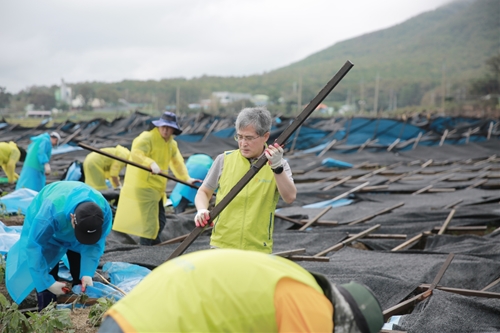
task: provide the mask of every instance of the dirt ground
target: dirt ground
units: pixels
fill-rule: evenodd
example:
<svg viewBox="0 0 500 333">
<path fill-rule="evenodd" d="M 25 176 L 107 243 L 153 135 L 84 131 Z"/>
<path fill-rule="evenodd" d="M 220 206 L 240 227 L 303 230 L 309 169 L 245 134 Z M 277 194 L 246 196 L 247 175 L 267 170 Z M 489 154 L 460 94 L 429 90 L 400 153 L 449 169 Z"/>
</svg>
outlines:
<svg viewBox="0 0 500 333">
<path fill-rule="evenodd" d="M 87 321 L 90 309 L 89 307 L 85 308 L 77 308 L 72 311 L 70 316 L 74 327 L 73 328 L 75 333 L 95 333 L 98 331 L 98 327 L 92 327 Z M 24 216 L 5 216 L 0 218 L 0 219 L 6 226 L 22 225 L 24 220 Z M 3 281 L 0 285 L 0 293 L 4 295 L 11 303 L 12 300 L 6 289 L 5 283 Z M 20 305 L 22 306 L 26 303 L 24 302 Z M 32 303 L 35 300 L 31 300 Z M 33 306 L 33 304 L 29 304 L 32 306 Z"/>
</svg>

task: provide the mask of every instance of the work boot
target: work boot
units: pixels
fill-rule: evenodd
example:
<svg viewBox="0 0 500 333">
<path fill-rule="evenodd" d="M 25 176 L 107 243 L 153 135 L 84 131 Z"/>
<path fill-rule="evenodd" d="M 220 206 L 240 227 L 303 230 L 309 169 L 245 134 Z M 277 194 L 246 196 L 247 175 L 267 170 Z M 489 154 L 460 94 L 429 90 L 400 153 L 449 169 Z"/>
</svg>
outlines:
<svg viewBox="0 0 500 333">
<path fill-rule="evenodd" d="M 39 311 L 43 310 L 46 307 L 52 302 L 56 302 L 57 304 L 57 296 L 48 290 L 45 290 L 41 292 L 37 292 L 38 310 Z"/>
</svg>

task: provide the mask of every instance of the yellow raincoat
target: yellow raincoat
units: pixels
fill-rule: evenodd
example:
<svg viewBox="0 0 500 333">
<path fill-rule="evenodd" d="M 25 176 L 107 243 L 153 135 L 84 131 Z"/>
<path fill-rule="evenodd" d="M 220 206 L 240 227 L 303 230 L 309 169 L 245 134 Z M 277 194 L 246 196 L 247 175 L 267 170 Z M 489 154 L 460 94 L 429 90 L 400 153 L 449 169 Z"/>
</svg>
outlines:
<svg viewBox="0 0 500 333">
<path fill-rule="evenodd" d="M 111 177 L 118 177 L 121 170 L 125 165 L 125 163 L 111 158 L 95 152 L 92 152 L 86 156 L 83 165 L 85 179 L 85 183 L 97 190 L 107 190 L 106 179 L 110 180 L 114 188 L 118 187 L 121 183 L 113 181 L 115 180 Z M 107 153 L 121 158 L 127 160 L 129 159 L 130 151 L 126 148 L 118 144 L 115 148 L 110 147 L 108 148 L 102 148 L 101 150 Z"/>
<path fill-rule="evenodd" d="M 159 227 L 158 216 L 158 203 L 162 198 L 166 200 L 165 190 L 168 179 L 160 175 L 156 175 L 133 166 L 129 165 L 126 170 L 125 176 L 113 225 L 113 230 L 151 239 L 156 239 Z M 161 169 L 163 173 L 167 173 L 170 167 L 177 179 L 186 181 L 190 178 L 182 156 L 178 149 L 177 142 L 171 137 L 166 143 L 156 127 L 150 131 L 143 132 L 133 141 L 131 149 L 130 160 L 149 168 L 152 163 L 156 162 Z"/>
<path fill-rule="evenodd" d="M 16 143 L 10 141 L 9 143 L 5 142 L 0 142 L 0 164 L 3 170 L 7 176 L 9 183 L 14 183 L 20 177 L 15 171 L 16 164 L 19 160 L 21 155 Z"/>
</svg>

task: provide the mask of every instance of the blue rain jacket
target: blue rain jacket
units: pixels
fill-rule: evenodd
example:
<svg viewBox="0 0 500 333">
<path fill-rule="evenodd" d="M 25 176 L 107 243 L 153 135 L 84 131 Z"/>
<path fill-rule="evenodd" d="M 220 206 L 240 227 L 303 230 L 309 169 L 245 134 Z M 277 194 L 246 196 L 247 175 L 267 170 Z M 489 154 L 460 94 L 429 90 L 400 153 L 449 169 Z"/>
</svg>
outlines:
<svg viewBox="0 0 500 333">
<path fill-rule="evenodd" d="M 105 240 L 111 229 L 112 219 L 112 214 L 109 204 L 100 192 L 81 182 L 75 181 L 59 181 L 45 186 L 33 200 L 28 208 L 21 234 L 19 241 L 14 244 L 7 255 L 6 272 L 6 284 L 8 292 L 14 301 L 19 304 L 35 288 L 39 293 L 51 286 L 56 281 L 49 273 L 69 249 L 81 254 L 81 276 L 93 276 L 105 247 Z M 95 245 L 83 245 L 77 241 L 71 221 L 70 213 L 74 213 L 76 206 L 83 202 L 95 202 L 103 211 L 104 221 L 101 239 Z"/>
<path fill-rule="evenodd" d="M 190 177 L 197 179 L 204 180 L 209 170 L 213 163 L 213 159 L 209 155 L 203 154 L 192 154 L 186 162 L 186 166 Z M 180 183 L 177 183 L 172 192 L 170 198 L 174 207 L 178 207 L 177 206 L 183 197 L 187 199 L 193 203 L 195 196 L 197 192 L 197 189 Z"/>
<path fill-rule="evenodd" d="M 44 171 L 44 165 L 50 161 L 52 150 L 52 145 L 49 133 L 44 133 L 29 139 L 33 142 L 28 147 L 26 159 L 25 160 L 18 180 L 16 185 L 16 189 L 27 188 L 31 189 L 35 191 L 40 191 L 45 186 L 46 178 Z"/>
</svg>

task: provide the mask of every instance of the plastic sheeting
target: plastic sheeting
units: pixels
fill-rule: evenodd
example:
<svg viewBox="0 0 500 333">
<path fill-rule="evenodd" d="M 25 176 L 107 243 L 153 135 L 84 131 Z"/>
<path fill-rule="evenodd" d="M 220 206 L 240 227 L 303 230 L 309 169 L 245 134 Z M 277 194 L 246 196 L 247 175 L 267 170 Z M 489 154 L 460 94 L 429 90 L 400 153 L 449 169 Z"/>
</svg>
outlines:
<svg viewBox="0 0 500 333">
<path fill-rule="evenodd" d="M 39 193 L 31 189 L 23 188 L 10 193 L 0 198 L 0 204 L 5 205 L 5 212 L 11 214 L 16 214 L 20 213 L 25 216 L 26 211 L 33 198 Z"/>
</svg>

